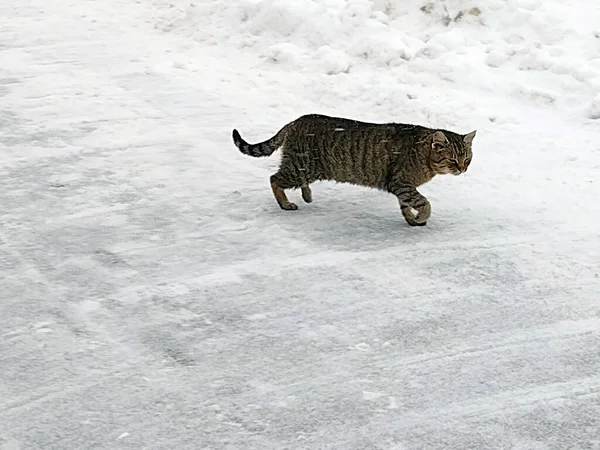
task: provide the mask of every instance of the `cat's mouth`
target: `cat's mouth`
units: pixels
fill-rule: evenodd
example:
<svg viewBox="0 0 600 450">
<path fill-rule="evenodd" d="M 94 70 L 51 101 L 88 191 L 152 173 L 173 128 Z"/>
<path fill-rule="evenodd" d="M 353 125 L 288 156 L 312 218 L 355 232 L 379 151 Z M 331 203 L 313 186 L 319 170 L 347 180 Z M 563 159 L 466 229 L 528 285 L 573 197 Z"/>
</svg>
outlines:
<svg viewBox="0 0 600 450">
<path fill-rule="evenodd" d="M 445 167 L 440 171 L 440 175 L 441 174 L 455 175 L 456 176 L 461 174 L 462 172 L 458 169 L 451 167 Z"/>
<path fill-rule="evenodd" d="M 446 169 L 446 173 L 449 174 L 456 176 L 460 175 L 466 171 L 456 167 L 449 167 L 447 168 Z"/>
</svg>

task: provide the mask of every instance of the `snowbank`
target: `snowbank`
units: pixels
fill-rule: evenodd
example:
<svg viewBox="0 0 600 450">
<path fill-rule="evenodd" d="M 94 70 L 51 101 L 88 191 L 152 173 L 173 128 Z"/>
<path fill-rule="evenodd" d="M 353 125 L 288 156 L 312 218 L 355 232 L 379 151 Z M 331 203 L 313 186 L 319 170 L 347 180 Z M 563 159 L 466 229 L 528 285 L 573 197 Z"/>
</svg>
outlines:
<svg viewBox="0 0 600 450">
<path fill-rule="evenodd" d="M 200 2 L 182 1 L 168 6 L 155 2 L 161 13 L 160 28 L 193 36 L 196 40 L 257 55 L 262 61 L 261 70 L 280 68 L 286 71 L 334 76 L 353 75 L 378 69 L 402 82 L 447 85 L 463 91 L 484 89 L 502 96 L 514 96 L 543 106 L 576 107 L 580 114 L 596 117 L 593 99 L 600 90 L 600 4 L 579 0 L 581 7 L 567 5 L 560 1 L 522 0 L 320 0 L 217 0 Z"/>
</svg>

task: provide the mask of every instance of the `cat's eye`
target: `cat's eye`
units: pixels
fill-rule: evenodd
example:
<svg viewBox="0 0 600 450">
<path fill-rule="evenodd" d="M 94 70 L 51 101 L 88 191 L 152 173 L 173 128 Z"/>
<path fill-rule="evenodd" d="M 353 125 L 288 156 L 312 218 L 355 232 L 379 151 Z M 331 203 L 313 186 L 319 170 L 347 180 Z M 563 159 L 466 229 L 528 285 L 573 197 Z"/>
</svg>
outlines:
<svg viewBox="0 0 600 450">
<path fill-rule="evenodd" d="M 455 159 L 449 159 L 450 162 L 455 165 L 458 165 L 458 161 Z"/>
<path fill-rule="evenodd" d="M 471 159 L 472 158 L 467 158 L 464 160 L 464 164 L 468 165 L 469 163 L 470 165 Z"/>
</svg>

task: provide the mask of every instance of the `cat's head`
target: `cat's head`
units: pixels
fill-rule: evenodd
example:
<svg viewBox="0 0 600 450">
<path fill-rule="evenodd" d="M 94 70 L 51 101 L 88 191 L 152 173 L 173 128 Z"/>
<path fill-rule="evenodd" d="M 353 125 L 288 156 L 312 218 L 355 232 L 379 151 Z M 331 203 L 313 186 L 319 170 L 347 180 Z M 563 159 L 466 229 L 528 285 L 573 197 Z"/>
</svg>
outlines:
<svg viewBox="0 0 600 450">
<path fill-rule="evenodd" d="M 476 134 L 476 130 L 464 135 L 437 130 L 432 135 L 430 160 L 431 166 L 437 174 L 448 174 L 459 175 L 467 171 L 472 158 L 472 143 Z"/>
</svg>

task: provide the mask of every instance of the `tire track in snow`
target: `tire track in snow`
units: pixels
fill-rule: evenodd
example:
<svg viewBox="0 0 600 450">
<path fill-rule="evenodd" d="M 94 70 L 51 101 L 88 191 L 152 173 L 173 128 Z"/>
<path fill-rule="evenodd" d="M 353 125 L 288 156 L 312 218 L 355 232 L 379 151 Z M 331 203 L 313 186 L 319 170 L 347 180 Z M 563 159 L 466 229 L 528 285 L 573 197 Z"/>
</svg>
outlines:
<svg viewBox="0 0 600 450">
<path fill-rule="evenodd" d="M 528 410 L 543 403 L 581 398 L 595 398 L 600 397 L 600 376 L 594 376 L 536 386 L 528 388 L 513 390 L 462 402 L 456 402 L 445 408 L 432 408 L 421 411 L 405 413 L 392 421 L 395 429 L 440 429 L 461 427 L 469 429 L 473 422 L 481 422 L 497 416 L 501 413 L 516 413 L 520 410 Z M 380 421 L 372 421 L 369 426 L 373 426 Z M 386 420 L 385 423 L 389 425 L 390 421 Z"/>
<path fill-rule="evenodd" d="M 427 365 L 436 364 L 444 364 L 462 359 L 479 360 L 495 360 L 494 353 L 510 350 L 518 351 L 524 347 L 535 346 L 542 348 L 564 339 L 577 339 L 583 337 L 597 336 L 600 341 L 600 318 L 576 321 L 570 321 L 539 328 L 517 330 L 484 338 L 484 342 L 471 345 L 466 344 L 447 348 L 443 351 L 432 353 L 423 353 L 406 357 L 399 357 L 395 354 L 393 346 L 386 346 L 387 350 L 374 354 L 372 349 L 361 350 L 350 348 L 344 353 L 329 356 L 330 366 L 345 368 L 335 373 L 338 382 L 343 384 L 356 382 L 357 374 L 349 373 L 346 369 L 348 358 L 348 352 L 354 352 L 362 361 L 353 360 L 361 367 L 367 367 L 372 370 L 386 370 L 390 376 L 398 376 L 410 373 Z M 298 367 L 294 365 L 287 370 L 278 368 L 279 381 L 278 385 L 281 391 L 294 390 L 307 390 L 329 386 L 331 373 L 307 379 L 303 371 L 298 371 Z M 593 386 L 600 385 L 600 375 L 591 378 Z M 285 333 L 279 333 L 269 337 L 285 338 Z M 577 383 L 570 381 L 553 384 L 570 383 Z M 520 390 L 527 392 L 529 388 Z M 557 333 L 557 329 L 563 330 Z"/>
</svg>

